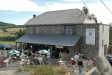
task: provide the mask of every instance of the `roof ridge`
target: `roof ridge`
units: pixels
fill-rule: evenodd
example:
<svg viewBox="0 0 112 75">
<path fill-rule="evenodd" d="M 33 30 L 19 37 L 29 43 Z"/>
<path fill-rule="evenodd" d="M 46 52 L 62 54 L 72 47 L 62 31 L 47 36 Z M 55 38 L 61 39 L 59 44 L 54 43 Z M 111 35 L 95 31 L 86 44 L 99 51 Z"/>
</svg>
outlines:
<svg viewBox="0 0 112 75">
<path fill-rule="evenodd" d="M 55 12 L 65 11 L 72 10 L 77 10 L 82 11 L 80 9 L 76 8 L 74 9 L 67 9 L 57 10 L 47 11 L 43 13 Z"/>
</svg>

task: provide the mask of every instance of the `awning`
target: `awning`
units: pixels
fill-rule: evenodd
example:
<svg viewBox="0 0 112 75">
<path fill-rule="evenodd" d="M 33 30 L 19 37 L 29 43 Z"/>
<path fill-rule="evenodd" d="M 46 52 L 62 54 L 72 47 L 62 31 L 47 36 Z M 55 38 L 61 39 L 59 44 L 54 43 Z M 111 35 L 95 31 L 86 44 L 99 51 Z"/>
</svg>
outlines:
<svg viewBox="0 0 112 75">
<path fill-rule="evenodd" d="M 21 37 L 17 40 L 16 41 L 16 42 L 21 43 L 28 43 L 39 44 L 52 45 L 65 46 L 74 46 L 80 38 L 82 36 L 74 35 L 36 35 L 29 34 L 25 35 Z"/>
</svg>

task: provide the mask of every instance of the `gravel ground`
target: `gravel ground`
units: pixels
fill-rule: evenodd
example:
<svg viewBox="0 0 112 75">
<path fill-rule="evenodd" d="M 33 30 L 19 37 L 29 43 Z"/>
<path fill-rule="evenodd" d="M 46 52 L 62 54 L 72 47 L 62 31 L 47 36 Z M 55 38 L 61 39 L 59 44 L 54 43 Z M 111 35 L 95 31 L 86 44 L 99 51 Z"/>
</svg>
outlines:
<svg viewBox="0 0 112 75">
<path fill-rule="evenodd" d="M 27 72 L 16 72 L 17 68 L 18 68 L 19 62 L 17 61 L 9 64 L 7 65 L 9 66 L 4 67 L 0 67 L 0 75 L 29 75 L 31 73 Z"/>
<path fill-rule="evenodd" d="M 8 67 L 0 67 L 0 75 L 30 75 L 30 72 L 16 72 L 17 69 L 19 65 L 19 62 L 17 60 L 16 62 L 12 62 L 14 63 L 8 65 Z M 78 71 L 78 67 L 77 66 L 75 74 L 73 71 L 71 75 L 79 75 Z M 67 67 L 71 69 L 72 72 L 71 66 L 69 65 L 68 65 L 70 67 Z M 83 73 L 83 75 L 84 75 L 84 74 Z"/>
</svg>

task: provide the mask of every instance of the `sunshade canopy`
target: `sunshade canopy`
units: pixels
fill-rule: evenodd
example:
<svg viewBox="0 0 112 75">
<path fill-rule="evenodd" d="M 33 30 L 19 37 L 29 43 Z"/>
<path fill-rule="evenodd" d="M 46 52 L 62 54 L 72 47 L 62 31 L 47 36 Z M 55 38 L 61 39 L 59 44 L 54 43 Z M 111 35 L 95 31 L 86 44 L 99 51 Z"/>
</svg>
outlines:
<svg viewBox="0 0 112 75">
<path fill-rule="evenodd" d="M 16 42 L 23 43 L 28 43 L 39 44 L 52 45 L 65 46 L 74 46 L 80 38 L 82 36 L 74 35 L 38 35 L 28 34 L 23 36 L 17 40 L 16 41 Z"/>
<path fill-rule="evenodd" d="M 49 54 L 50 52 L 44 49 L 43 50 L 39 50 L 38 53 L 43 54 Z"/>
<path fill-rule="evenodd" d="M 12 50 L 8 52 L 11 54 L 12 55 L 20 53 L 18 50 Z"/>
</svg>

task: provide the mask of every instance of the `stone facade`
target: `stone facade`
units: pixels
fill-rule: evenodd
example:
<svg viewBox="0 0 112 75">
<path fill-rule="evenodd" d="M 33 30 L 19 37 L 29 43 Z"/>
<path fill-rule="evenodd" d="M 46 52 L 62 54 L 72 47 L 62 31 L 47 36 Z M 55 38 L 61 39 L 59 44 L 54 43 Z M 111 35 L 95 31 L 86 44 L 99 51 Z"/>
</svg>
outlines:
<svg viewBox="0 0 112 75">
<path fill-rule="evenodd" d="M 32 26 L 28 26 L 27 30 L 28 32 L 28 34 L 51 34 L 56 35 L 57 34 L 61 35 L 65 35 L 66 31 L 65 33 L 66 29 L 65 31 L 66 26 L 72 26 L 73 28 L 73 35 L 81 35 L 82 36 L 80 40 L 80 51 L 76 51 L 76 49 L 78 48 L 74 47 L 71 49 L 75 52 L 78 52 L 83 53 L 86 57 L 90 56 L 88 57 L 93 57 L 98 55 L 99 53 L 99 32 L 101 29 L 100 28 L 100 24 L 82 24 L 78 25 L 39 25 L 35 26 L 37 25 Z M 91 28 L 95 29 L 95 45 L 90 45 L 85 43 L 86 35 L 86 29 L 93 29 Z"/>
<path fill-rule="evenodd" d="M 66 26 L 72 26 L 73 28 L 73 35 L 76 35 L 76 25 L 36 25 L 38 26 L 34 25 L 35 26 L 30 25 L 32 26 L 27 26 L 27 34 L 44 34 L 42 35 L 47 34 L 51 34 L 55 35 L 56 34 L 61 35 L 65 35 L 66 34 L 65 30 Z"/>
<path fill-rule="evenodd" d="M 97 24 L 88 24 L 84 25 L 77 25 L 76 28 L 76 33 L 77 35 L 81 35 L 82 36 L 80 41 L 81 45 L 80 44 L 81 50 L 80 52 L 82 53 L 87 57 L 93 57 L 99 54 L 99 50 L 98 52 L 99 46 L 99 25 Z M 95 30 L 95 45 L 90 45 L 85 43 L 86 35 L 86 30 L 87 28 L 91 28 L 89 29 L 94 28 Z"/>
<path fill-rule="evenodd" d="M 62 25 L 44 25 L 40 26 L 42 25 L 38 26 L 40 25 L 37 26 L 33 25 L 35 26 L 30 26 L 26 27 L 29 28 L 27 30 L 27 34 L 54 34 L 52 35 L 57 34 L 64 34 L 65 33 L 64 30 L 64 26 Z"/>
<path fill-rule="evenodd" d="M 97 22 L 97 18 L 93 15 L 89 14 L 88 10 L 85 6 L 82 10 L 76 9 L 65 10 L 55 11 L 46 12 L 37 16 L 34 15 L 32 19 L 28 20 L 25 24 L 27 28 L 27 34 L 31 34 L 38 35 L 38 34 L 43 35 L 79 35 L 81 36 L 80 40 L 77 40 L 78 43 L 74 44 L 74 46 L 73 47 L 69 47 L 70 51 L 70 57 L 74 55 L 75 52 L 81 52 L 79 53 L 84 54 L 85 57 L 96 57 L 98 55 L 104 55 L 104 52 L 105 54 L 107 50 L 109 45 L 109 26 L 102 24 L 101 24 Z"/>
</svg>

